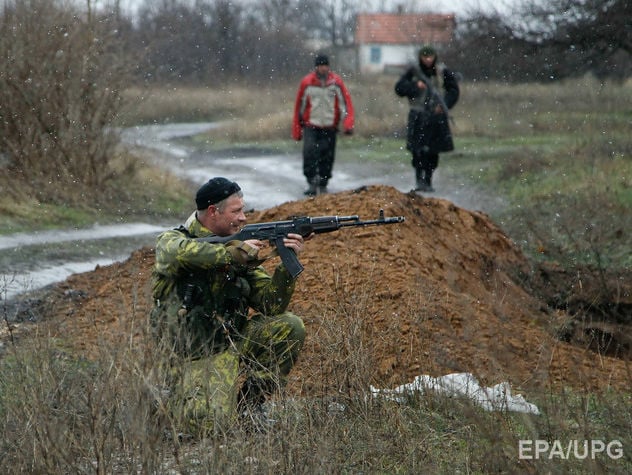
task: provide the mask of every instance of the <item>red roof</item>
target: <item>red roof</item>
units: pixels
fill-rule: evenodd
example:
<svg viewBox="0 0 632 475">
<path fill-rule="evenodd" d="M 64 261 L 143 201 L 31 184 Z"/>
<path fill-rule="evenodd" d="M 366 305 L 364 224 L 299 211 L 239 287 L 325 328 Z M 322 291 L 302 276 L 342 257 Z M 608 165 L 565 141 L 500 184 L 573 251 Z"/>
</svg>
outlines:
<svg viewBox="0 0 632 475">
<path fill-rule="evenodd" d="M 456 23 L 454 14 L 410 14 L 377 13 L 373 14 L 358 14 L 355 35 L 355 40 L 357 44 L 373 43 L 392 44 L 448 43 L 452 38 Z"/>
</svg>

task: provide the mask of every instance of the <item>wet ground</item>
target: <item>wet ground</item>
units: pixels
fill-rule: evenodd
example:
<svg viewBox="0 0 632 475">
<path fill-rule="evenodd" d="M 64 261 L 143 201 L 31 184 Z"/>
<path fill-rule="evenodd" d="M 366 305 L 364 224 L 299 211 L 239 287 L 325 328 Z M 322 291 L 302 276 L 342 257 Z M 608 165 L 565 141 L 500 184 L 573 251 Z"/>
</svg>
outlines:
<svg viewBox="0 0 632 475">
<path fill-rule="evenodd" d="M 306 185 L 302 172 L 302 162 L 299 143 L 294 153 L 277 154 L 261 149 L 237 149 L 219 153 L 186 145 L 182 138 L 197 134 L 216 127 L 213 123 L 185 123 L 132 127 L 121 132 L 124 144 L 145 149 L 153 160 L 162 167 L 195 183 L 201 184 L 213 176 L 225 176 L 237 181 L 244 191 L 247 207 L 258 210 L 265 209 L 285 202 L 303 199 Z M 33 290 L 64 279 L 70 274 L 92 270 L 96 265 L 104 265 L 127 258 L 133 250 L 153 243 L 157 233 L 166 227 L 180 223 L 166 223 L 164 227 L 146 223 L 123 223 L 119 225 L 103 226 L 96 225 L 88 229 L 75 229 L 0 236 L 0 295 L 7 300 L 23 292 Z M 379 184 L 390 185 L 401 191 L 410 191 L 413 181 L 413 171 L 406 158 L 397 164 L 375 163 L 368 164 L 360 160 L 356 161 L 338 161 L 334 168 L 334 175 L 329 185 L 330 192 L 354 189 L 364 185 Z M 434 184 L 438 191 L 433 196 L 447 199 L 464 208 L 489 212 L 503 203 L 475 189 L 460 177 L 452 175 L 440 167 L 436 175 Z M 363 216 L 364 220 L 374 216 Z"/>
</svg>

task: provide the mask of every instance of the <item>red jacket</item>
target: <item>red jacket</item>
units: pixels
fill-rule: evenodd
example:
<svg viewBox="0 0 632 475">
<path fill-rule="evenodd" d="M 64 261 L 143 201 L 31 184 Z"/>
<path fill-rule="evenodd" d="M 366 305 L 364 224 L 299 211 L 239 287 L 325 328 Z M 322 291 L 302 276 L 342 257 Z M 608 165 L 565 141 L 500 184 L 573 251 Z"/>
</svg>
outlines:
<svg viewBox="0 0 632 475">
<path fill-rule="evenodd" d="M 292 137 L 296 140 L 302 140 L 302 130 L 304 126 L 320 128 L 338 128 L 341 121 L 344 132 L 351 132 L 354 126 L 354 111 L 350 94 L 341 77 L 330 71 L 323 86 L 315 71 L 306 75 L 300 83 L 296 98 L 292 128 Z"/>
</svg>

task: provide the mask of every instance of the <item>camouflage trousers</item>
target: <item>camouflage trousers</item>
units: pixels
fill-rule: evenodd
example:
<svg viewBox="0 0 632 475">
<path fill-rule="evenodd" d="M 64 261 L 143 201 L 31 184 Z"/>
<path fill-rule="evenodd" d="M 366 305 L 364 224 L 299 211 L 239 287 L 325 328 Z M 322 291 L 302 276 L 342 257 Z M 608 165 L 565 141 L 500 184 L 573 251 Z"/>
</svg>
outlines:
<svg viewBox="0 0 632 475">
<path fill-rule="evenodd" d="M 237 415 L 238 394 L 245 379 L 259 381 L 261 387 L 267 388 L 268 392 L 282 388 L 286 383 L 287 377 L 296 361 L 305 338 L 305 329 L 302 320 L 289 311 L 275 316 L 253 315 L 241 333 L 230 337 L 228 348 L 218 353 L 195 359 L 178 358 L 177 363 L 171 368 L 171 394 L 169 398 L 169 413 L 178 419 L 177 425 L 192 434 L 220 432 L 228 428 L 235 422 Z"/>
</svg>

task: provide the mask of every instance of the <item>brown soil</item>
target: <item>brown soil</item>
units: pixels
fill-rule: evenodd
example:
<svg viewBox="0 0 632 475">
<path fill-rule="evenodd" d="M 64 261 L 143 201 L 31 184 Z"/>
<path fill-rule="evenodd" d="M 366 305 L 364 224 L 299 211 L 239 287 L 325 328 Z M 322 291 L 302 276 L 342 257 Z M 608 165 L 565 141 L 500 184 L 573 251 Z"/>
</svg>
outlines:
<svg viewBox="0 0 632 475">
<path fill-rule="evenodd" d="M 363 219 L 375 219 L 380 208 L 388 216 L 405 215 L 404 224 L 346 229 L 314 237 L 299 258 L 306 268 L 300 277 L 290 310 L 304 318 L 309 336 L 288 388 L 295 395 L 322 391 L 332 393 L 349 390 L 346 375 L 358 370 L 368 373 L 368 383 L 385 388 L 409 382 L 418 374 L 438 376 L 454 372 L 471 372 L 487 385 L 507 380 L 518 389 L 542 392 L 552 388 L 571 387 L 581 390 L 631 389 L 629 321 L 590 320 L 603 331 L 596 345 L 587 325 L 577 325 L 578 306 L 571 308 L 574 301 L 596 302 L 599 298 L 596 286 L 549 266 L 534 271 L 519 249 L 485 214 L 456 207 L 451 202 L 402 193 L 388 186 L 373 186 L 359 190 L 320 196 L 253 213 L 250 222 L 279 220 L 298 215 L 358 215 Z M 144 320 L 150 308 L 149 279 L 155 255 L 147 247 L 132 254 L 128 261 L 72 276 L 49 291 L 36 311 L 46 316 L 37 326 L 91 357 L 103 343 L 129 346 L 132 334 L 140 342 Z M 618 285 L 617 311 L 631 308 L 630 278 Z"/>
</svg>

